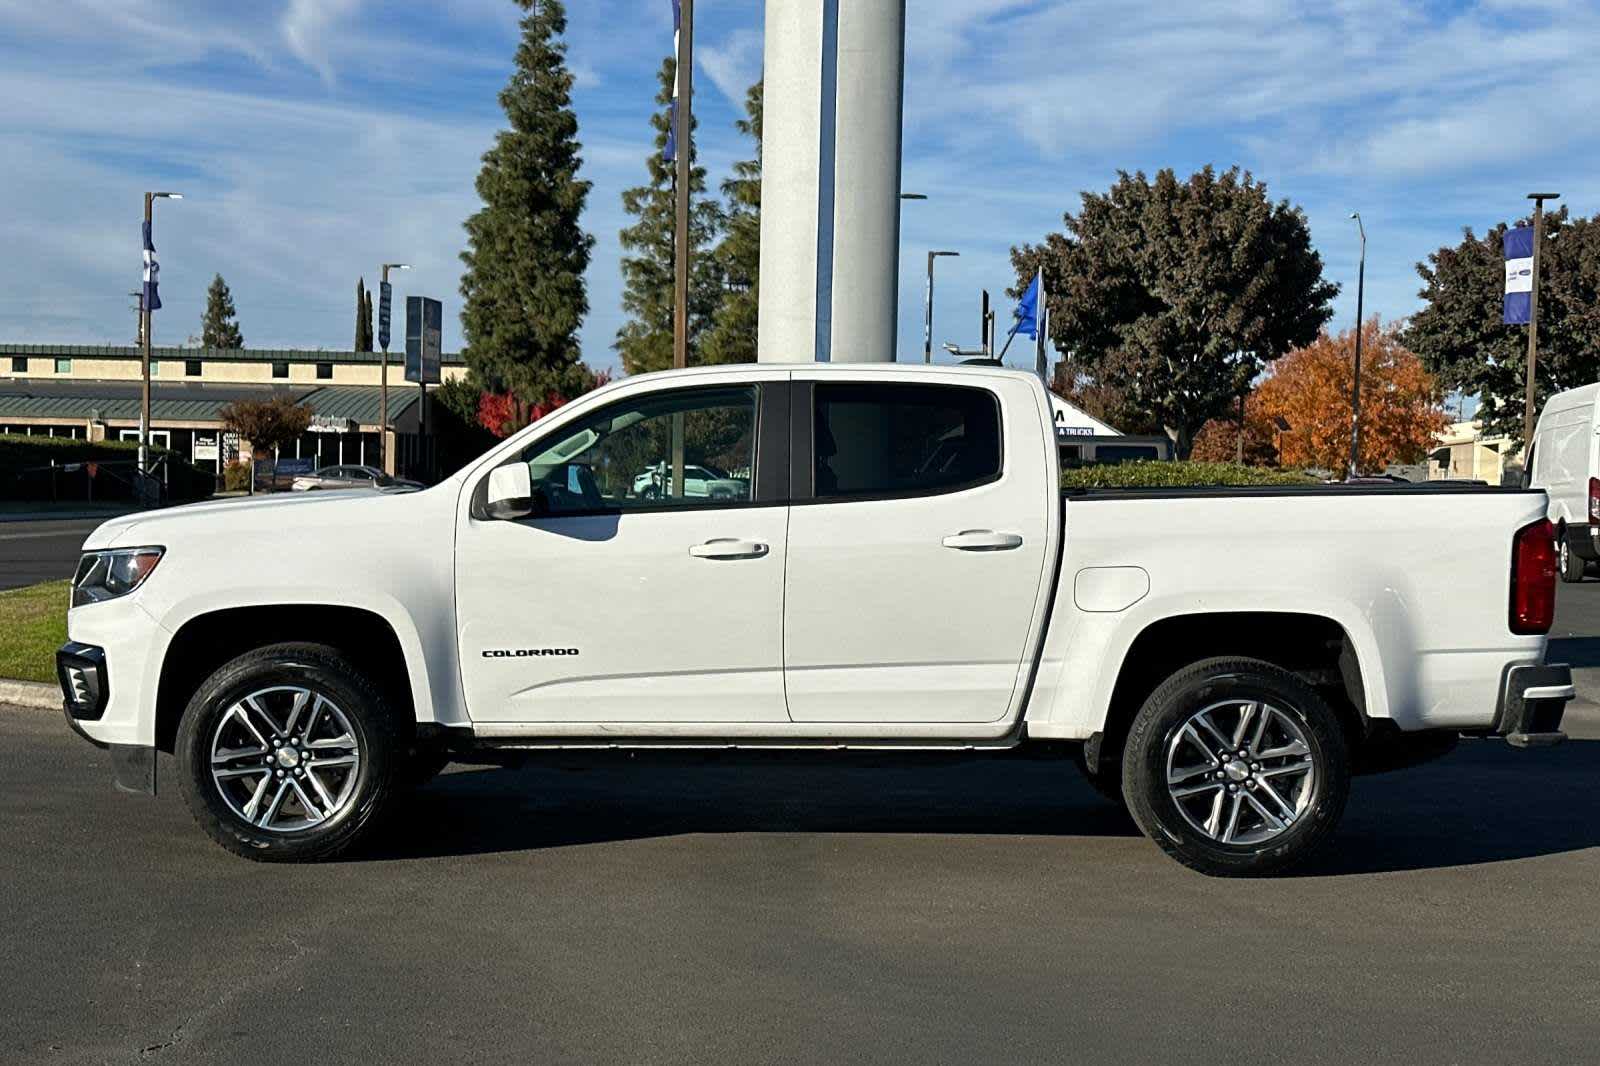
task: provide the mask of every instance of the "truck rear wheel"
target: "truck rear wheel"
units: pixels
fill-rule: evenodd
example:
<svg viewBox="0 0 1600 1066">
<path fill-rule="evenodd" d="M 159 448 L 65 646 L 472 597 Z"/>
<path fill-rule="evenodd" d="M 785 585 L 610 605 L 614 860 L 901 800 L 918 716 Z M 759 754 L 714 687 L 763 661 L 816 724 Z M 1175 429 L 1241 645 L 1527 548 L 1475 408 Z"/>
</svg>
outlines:
<svg viewBox="0 0 1600 1066">
<path fill-rule="evenodd" d="M 1214 876 L 1246 876 L 1276 873 L 1304 859 L 1328 838 L 1342 814 L 1348 794 L 1350 761 L 1343 729 L 1333 710 L 1300 678 L 1263 660 L 1219 658 L 1200 661 L 1171 676 L 1147 699 L 1134 721 L 1123 755 L 1123 791 L 1135 821 L 1167 854 L 1196 870 Z"/>
<path fill-rule="evenodd" d="M 176 753 L 185 801 L 198 824 L 219 844 L 236 854 L 259 861 L 311 861 L 334 857 L 354 844 L 375 823 L 395 788 L 394 777 L 403 767 L 405 747 L 377 689 L 334 648 L 310 643 L 280 643 L 248 652 L 223 665 L 202 684 L 189 703 L 179 724 Z"/>
</svg>

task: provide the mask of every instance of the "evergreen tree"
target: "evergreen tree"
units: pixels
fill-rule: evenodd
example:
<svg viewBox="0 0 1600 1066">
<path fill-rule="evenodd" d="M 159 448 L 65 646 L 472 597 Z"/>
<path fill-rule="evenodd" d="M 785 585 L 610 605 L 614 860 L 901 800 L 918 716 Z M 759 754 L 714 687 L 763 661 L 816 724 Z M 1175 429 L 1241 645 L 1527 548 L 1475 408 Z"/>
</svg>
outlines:
<svg viewBox="0 0 1600 1066">
<path fill-rule="evenodd" d="M 353 350 L 357 352 L 372 352 L 372 333 L 370 309 L 370 300 L 364 285 L 364 278 L 358 278 L 356 293 L 356 315 L 354 345 Z"/>
<path fill-rule="evenodd" d="M 466 362 L 477 388 L 509 393 L 525 408 L 544 400 L 553 391 L 576 396 L 590 376 L 581 363 L 577 334 L 588 307 L 584 277 L 594 240 L 580 228 L 580 218 L 591 184 L 576 177 L 581 163 L 576 116 L 571 106 L 572 76 L 565 63 L 565 11 L 559 0 L 518 0 L 525 9 L 514 72 L 498 98 L 510 122 L 483 157 L 476 186 L 484 206 L 467 220 L 468 247 L 461 256 L 466 268 L 461 281 Z"/>
<path fill-rule="evenodd" d="M 237 321 L 235 307 L 228 287 L 221 275 L 217 274 L 208 288 L 206 309 L 203 316 L 201 339 L 203 345 L 208 348 L 227 349 L 240 349 L 244 347 L 244 341 Z"/>
<path fill-rule="evenodd" d="M 723 182 L 722 191 L 729 201 L 725 233 L 714 253 L 726 288 L 700 348 L 705 363 L 754 362 L 756 358 L 759 297 L 760 230 L 763 83 L 759 81 L 749 88 L 745 104 L 747 117 L 736 122 L 736 129 L 754 140 L 754 158 L 734 163 L 733 176 Z"/>
<path fill-rule="evenodd" d="M 624 283 L 623 306 L 630 318 L 619 330 L 614 344 L 627 374 L 670 368 L 673 364 L 675 251 L 675 163 L 662 159 L 671 120 L 670 102 L 675 73 L 675 59 L 667 58 L 659 71 L 658 111 L 650 118 L 655 134 L 653 150 L 647 161 L 649 184 L 628 189 L 622 195 L 624 210 L 638 220 L 620 233 Z M 699 344 L 721 299 L 720 267 L 708 247 L 723 223 L 720 205 L 705 197 L 705 168 L 694 164 L 696 153 L 691 152 L 690 207 L 691 267 L 689 302 L 689 364 L 700 363 Z"/>
</svg>

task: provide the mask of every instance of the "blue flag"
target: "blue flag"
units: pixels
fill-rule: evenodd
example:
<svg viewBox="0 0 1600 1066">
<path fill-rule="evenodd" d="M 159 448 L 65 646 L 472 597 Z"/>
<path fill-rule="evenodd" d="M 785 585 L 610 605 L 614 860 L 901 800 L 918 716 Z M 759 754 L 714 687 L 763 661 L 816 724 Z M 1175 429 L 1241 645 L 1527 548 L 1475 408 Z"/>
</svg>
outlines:
<svg viewBox="0 0 1600 1066">
<path fill-rule="evenodd" d="M 1533 284 L 1533 229 L 1525 226 L 1507 229 L 1503 238 L 1506 277 L 1503 307 L 1503 323 L 1508 324 L 1527 324 L 1530 320 L 1531 295 Z"/>
<path fill-rule="evenodd" d="M 152 243 L 151 223 L 147 221 L 142 224 L 143 256 L 143 282 L 144 304 L 146 310 L 153 311 L 162 307 L 158 292 L 159 265 L 156 259 L 156 253 Z"/>
<path fill-rule="evenodd" d="M 1011 332 L 1012 336 L 1019 333 L 1037 340 L 1041 321 L 1043 284 L 1041 269 L 1022 296 L 1013 313 L 1016 320 Z"/>
<path fill-rule="evenodd" d="M 672 96 L 669 112 L 669 127 L 665 147 L 663 151 L 663 161 L 669 163 L 676 162 L 676 144 L 677 110 L 679 90 L 679 76 L 675 66 Z M 681 18 L 680 0 L 672 0 L 674 34 L 672 55 L 676 58 L 679 53 L 679 37 Z"/>
</svg>

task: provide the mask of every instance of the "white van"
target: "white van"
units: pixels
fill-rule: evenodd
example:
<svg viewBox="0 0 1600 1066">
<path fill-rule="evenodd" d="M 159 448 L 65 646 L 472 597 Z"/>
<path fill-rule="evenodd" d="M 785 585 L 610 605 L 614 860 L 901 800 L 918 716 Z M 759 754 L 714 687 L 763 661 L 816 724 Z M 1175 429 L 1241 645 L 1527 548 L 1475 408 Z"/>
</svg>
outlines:
<svg viewBox="0 0 1600 1066">
<path fill-rule="evenodd" d="M 1538 420 L 1527 468 L 1527 484 L 1546 490 L 1549 500 L 1548 518 L 1557 526 L 1561 580 L 1571 583 L 1582 582 L 1587 564 L 1600 559 L 1600 435 L 1600 419 L 1595 406 L 1600 396 L 1600 383 L 1593 383 L 1557 394 L 1548 400 Z"/>
</svg>

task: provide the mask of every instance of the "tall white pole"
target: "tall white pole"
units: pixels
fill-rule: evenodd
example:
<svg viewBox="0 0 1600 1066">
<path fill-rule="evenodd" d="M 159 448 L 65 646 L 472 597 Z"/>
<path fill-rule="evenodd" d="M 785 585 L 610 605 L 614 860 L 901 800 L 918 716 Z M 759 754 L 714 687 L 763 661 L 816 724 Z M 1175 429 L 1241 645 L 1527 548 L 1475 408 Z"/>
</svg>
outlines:
<svg viewBox="0 0 1600 1066">
<path fill-rule="evenodd" d="M 896 358 L 901 137 L 905 0 L 767 0 L 764 67 L 766 105 L 763 120 L 763 194 L 758 359 L 763 362 L 825 361 L 886 362 Z"/>
</svg>

